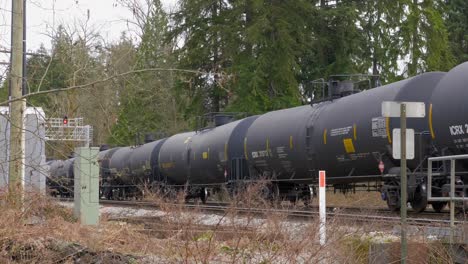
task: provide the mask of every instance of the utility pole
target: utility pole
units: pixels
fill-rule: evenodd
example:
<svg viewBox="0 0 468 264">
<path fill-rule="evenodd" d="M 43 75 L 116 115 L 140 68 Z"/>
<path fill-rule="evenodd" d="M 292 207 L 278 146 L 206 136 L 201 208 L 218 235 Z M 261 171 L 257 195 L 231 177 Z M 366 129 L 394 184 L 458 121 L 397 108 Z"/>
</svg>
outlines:
<svg viewBox="0 0 468 264">
<path fill-rule="evenodd" d="M 9 184 L 9 194 L 10 202 L 15 205 L 20 206 L 22 199 L 24 171 L 25 167 L 24 160 L 25 156 L 24 149 L 25 145 L 23 124 L 23 118 L 26 106 L 26 100 L 17 100 L 24 94 L 22 89 L 23 83 L 22 77 L 23 71 L 23 50 L 24 4 L 23 0 L 12 0 L 12 19 L 11 62 L 11 90 L 10 99 L 17 101 L 10 102 L 10 132 Z"/>
<path fill-rule="evenodd" d="M 23 36 L 22 41 L 23 45 L 22 50 L 23 50 L 22 63 L 22 94 L 23 96 L 27 94 L 27 89 L 26 91 L 27 86 L 27 82 L 26 76 L 27 72 L 26 65 L 27 67 L 26 60 L 26 54 L 27 56 L 26 47 L 26 0 L 23 0 L 23 15 L 22 13 L 23 19 L 23 32 L 22 30 Z"/>
</svg>

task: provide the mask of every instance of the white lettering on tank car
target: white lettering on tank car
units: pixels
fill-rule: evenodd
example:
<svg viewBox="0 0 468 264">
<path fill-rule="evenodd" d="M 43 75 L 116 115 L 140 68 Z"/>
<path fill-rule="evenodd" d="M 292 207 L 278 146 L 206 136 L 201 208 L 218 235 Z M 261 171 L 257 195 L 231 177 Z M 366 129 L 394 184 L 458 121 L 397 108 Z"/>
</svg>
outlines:
<svg viewBox="0 0 468 264">
<path fill-rule="evenodd" d="M 463 124 L 465 125 L 455 125 L 449 126 L 449 130 L 451 135 L 453 136 L 457 136 L 461 135 L 468 134 L 468 124 Z"/>
<path fill-rule="evenodd" d="M 288 155 L 285 150 L 285 147 L 283 146 L 278 147 L 276 148 L 276 152 L 278 156 L 278 158 L 283 159 L 287 158 L 288 156 Z"/>
<path fill-rule="evenodd" d="M 260 150 L 262 151 L 256 151 L 251 153 L 252 157 L 252 158 L 256 159 L 254 158 L 260 158 L 267 157 L 271 156 L 269 152 L 270 151 L 264 150 Z"/>
<path fill-rule="evenodd" d="M 386 126 L 386 121 L 385 117 L 374 117 L 376 118 L 372 118 L 372 137 L 378 137 L 385 138 L 387 137 Z"/>
<path fill-rule="evenodd" d="M 348 126 L 346 127 L 331 129 L 330 132 L 330 136 L 334 136 L 345 135 L 349 134 L 350 130 L 351 132 L 352 126 Z"/>
</svg>

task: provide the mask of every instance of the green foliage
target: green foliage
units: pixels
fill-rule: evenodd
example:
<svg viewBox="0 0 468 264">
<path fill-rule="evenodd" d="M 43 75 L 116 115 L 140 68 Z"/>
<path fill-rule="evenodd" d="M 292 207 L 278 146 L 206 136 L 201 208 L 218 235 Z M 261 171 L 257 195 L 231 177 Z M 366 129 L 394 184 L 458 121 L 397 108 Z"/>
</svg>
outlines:
<svg viewBox="0 0 468 264">
<path fill-rule="evenodd" d="M 300 98 L 298 76 L 300 72 L 300 59 L 303 55 L 308 40 L 307 18 L 313 8 L 310 2 L 301 0 L 295 1 L 268 1 L 258 0 L 256 1 L 241 1 L 234 5 L 234 14 L 241 14 L 231 24 L 237 23 L 237 30 L 241 31 L 244 36 L 238 39 L 238 52 L 233 58 L 233 66 L 229 69 L 236 78 L 232 85 L 234 93 L 231 109 L 244 112 L 257 113 L 294 106 L 300 104 Z"/>
<path fill-rule="evenodd" d="M 32 56 L 28 58 L 26 67 L 27 71 L 27 89 L 28 93 L 34 92 L 42 90 L 47 90 L 51 88 L 51 86 L 57 83 L 53 83 L 58 79 L 56 75 L 61 73 L 55 63 L 51 62 L 51 57 L 46 50 L 42 44 L 41 46 Z M 51 104 L 50 95 L 45 94 L 32 97 L 28 100 L 28 104 L 35 106 L 40 106 L 47 110 L 51 108 Z M 66 87 L 62 85 L 61 87 Z"/>
<path fill-rule="evenodd" d="M 380 74 L 382 82 L 390 82 L 425 71 L 448 70 L 454 65 L 468 60 L 468 2 L 463 0 L 370 0 L 366 1 L 346 0 L 337 1 L 315 0 L 181 0 L 176 12 L 166 15 L 159 0 L 150 0 L 144 10 L 139 10 L 140 40 L 135 42 L 123 33 L 120 41 L 103 46 L 97 32 L 61 26 L 57 28 L 50 52 L 41 46 L 27 61 L 27 88 L 30 93 L 38 91 L 51 91 L 50 94 L 32 96 L 27 101 L 31 105 L 44 107 L 48 116 L 55 117 L 67 115 L 71 118 L 83 116 L 95 129 L 95 143 L 132 144 L 138 133 L 155 132 L 176 133 L 190 128 L 197 116 L 208 112 L 233 111 L 254 114 L 303 104 L 305 90 L 312 80 L 323 78 L 327 80 L 330 75 L 346 73 L 367 73 Z M 108 78 L 109 82 L 95 84 L 85 89 L 56 94 L 55 89 L 85 84 Z M 140 8 L 135 1 L 122 0 L 135 13 Z M 6 101 L 8 95 L 7 80 L 0 91 L 0 98 Z M 182 73 L 172 69 L 187 69 L 199 73 Z M 150 70 L 136 74 L 121 75 L 136 70 Z"/>
<path fill-rule="evenodd" d="M 364 2 L 358 6 L 360 15 L 358 17 L 358 21 L 360 26 L 361 34 L 364 38 L 359 45 L 361 49 L 359 57 L 356 61 L 359 66 L 359 72 L 366 72 L 371 69 L 372 74 L 379 75 L 382 82 L 393 82 L 400 78 L 398 76 L 399 68 L 398 61 L 402 55 L 401 53 L 398 29 L 403 13 L 401 1 L 387 0 L 370 0 Z"/>
<path fill-rule="evenodd" d="M 226 106 L 227 98 L 226 99 L 227 92 L 224 86 L 227 77 L 223 74 L 228 66 L 232 61 L 232 55 L 237 49 L 230 40 L 231 28 L 237 26 L 228 20 L 230 9 L 227 1 L 214 0 L 210 1 L 198 1 L 182 0 L 180 4 L 179 10 L 172 15 L 174 25 L 168 33 L 168 41 L 177 44 L 183 41 L 183 45 L 175 50 L 175 55 L 177 59 L 177 67 L 184 69 L 189 69 L 198 70 L 200 74 L 188 76 L 181 76 L 181 82 L 177 82 L 179 91 L 185 92 L 190 99 L 188 102 L 186 111 L 184 113 L 185 117 L 189 118 L 200 115 L 206 112 L 218 112 Z"/>
<path fill-rule="evenodd" d="M 174 90 L 174 72 L 166 70 L 172 67 L 171 46 L 165 43 L 165 36 L 168 24 L 166 15 L 161 6 L 160 0 L 153 0 L 149 9 L 149 15 L 143 28 L 142 40 L 136 50 L 128 39 L 122 38 L 120 43 L 114 47 L 116 58 L 120 58 L 124 54 L 134 53 L 121 65 L 111 64 L 117 66 L 112 69 L 116 74 L 133 70 L 156 69 L 167 69 L 139 73 L 127 78 L 117 78 L 116 81 L 120 84 L 118 88 L 119 101 L 117 121 L 112 128 L 112 133 L 109 142 L 116 145 L 130 145 L 134 143 L 137 135 L 150 132 L 161 132 L 169 134 L 175 133 L 186 128 L 185 123 L 181 121 L 180 113 L 182 109 L 176 104 L 176 100 L 183 101 L 182 96 L 176 94 Z"/>
<path fill-rule="evenodd" d="M 468 61 L 468 1 L 464 0 L 449 0 L 444 10 L 446 14 L 445 19 L 449 36 L 448 36 L 452 53 L 454 54 L 454 59 L 457 64 Z"/>
<path fill-rule="evenodd" d="M 0 92 L 0 102 L 6 102 L 8 100 L 9 92 L 9 84 L 8 80 L 9 78 L 7 75 L 6 81 L 5 81 L 1 83 Z"/>
<path fill-rule="evenodd" d="M 356 60 L 361 60 L 364 58 L 358 58 L 360 45 L 364 42 L 356 25 L 359 15 L 357 8 L 353 2 L 345 2 L 333 7 L 321 7 L 316 10 L 310 21 L 313 45 L 310 48 L 316 53 L 316 59 L 311 63 L 315 65 L 315 71 L 314 78 L 319 78 L 326 77 L 333 74 L 344 73 L 355 73 Z"/>
<path fill-rule="evenodd" d="M 407 69 L 408 76 L 413 76 L 421 72 L 439 70 L 445 71 L 450 69 L 454 64 L 454 60 L 449 46 L 448 37 L 448 33 L 445 26 L 442 14 L 445 3 L 440 0 L 406 0 L 402 2 L 402 8 L 406 10 L 402 21 L 400 21 L 401 25 L 402 51 L 410 57 Z"/>
</svg>

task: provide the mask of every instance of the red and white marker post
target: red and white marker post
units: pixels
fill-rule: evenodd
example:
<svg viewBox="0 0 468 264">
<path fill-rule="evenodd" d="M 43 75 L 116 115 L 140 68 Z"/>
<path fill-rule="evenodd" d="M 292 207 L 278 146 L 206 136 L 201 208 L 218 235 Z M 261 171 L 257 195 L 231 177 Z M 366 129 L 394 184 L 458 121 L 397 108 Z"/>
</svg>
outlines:
<svg viewBox="0 0 468 264">
<path fill-rule="evenodd" d="M 319 213 L 320 223 L 319 232 L 320 246 L 324 246 L 326 242 L 326 172 L 322 170 L 320 171 L 319 172 Z"/>
</svg>

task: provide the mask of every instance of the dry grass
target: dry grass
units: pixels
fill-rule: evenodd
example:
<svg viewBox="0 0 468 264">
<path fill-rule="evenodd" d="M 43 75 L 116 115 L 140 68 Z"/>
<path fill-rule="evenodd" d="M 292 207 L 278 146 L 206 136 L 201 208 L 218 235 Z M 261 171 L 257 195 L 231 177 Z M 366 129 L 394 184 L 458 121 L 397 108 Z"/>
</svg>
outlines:
<svg viewBox="0 0 468 264">
<path fill-rule="evenodd" d="M 326 194 L 327 202 L 327 206 L 342 206 L 368 207 L 370 208 L 375 207 L 379 207 L 386 208 L 387 206 L 386 202 L 382 200 L 379 192 L 371 191 L 373 192 L 366 192 L 362 191 L 360 192 L 343 194 L 338 192 L 336 193 L 329 191 Z M 318 199 L 314 199 L 312 204 L 318 205 Z"/>
<path fill-rule="evenodd" d="M 185 263 L 316 263 L 323 259 L 330 263 L 367 263 L 368 257 L 369 238 L 362 237 L 362 233 L 381 227 L 329 221 L 327 244 L 321 247 L 318 242 L 318 223 L 313 220 L 309 222 L 295 222 L 286 219 L 287 215 L 274 212 L 271 203 L 255 195 L 255 189 L 250 189 L 233 204 L 262 206 L 271 209 L 263 218 L 248 214 L 239 215 L 234 207 L 221 215 L 205 215 L 197 209 L 188 212 L 183 205 L 161 199 L 159 194 L 152 194 L 147 198 L 160 205 L 163 216 L 129 221 L 111 221 L 108 216 L 102 216 L 99 227 L 82 227 L 73 216 L 71 211 L 42 196 L 29 196 L 22 211 L 10 207 L 5 203 L 1 204 L 0 227 L 0 263 Z M 435 246 L 432 252 L 436 249 L 441 251 L 439 259 L 448 260 L 442 246 Z M 183 201 L 183 195 L 178 195 L 179 199 Z M 434 246 L 423 241 L 424 245 Z"/>
</svg>

